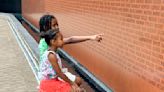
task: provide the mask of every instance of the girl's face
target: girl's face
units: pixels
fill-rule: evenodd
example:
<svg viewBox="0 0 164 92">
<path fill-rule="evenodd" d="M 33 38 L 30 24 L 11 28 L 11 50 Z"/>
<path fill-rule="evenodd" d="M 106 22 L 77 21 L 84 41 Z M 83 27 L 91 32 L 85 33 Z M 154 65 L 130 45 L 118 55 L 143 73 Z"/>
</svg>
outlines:
<svg viewBox="0 0 164 92">
<path fill-rule="evenodd" d="M 57 33 L 57 38 L 54 38 L 53 41 L 52 45 L 58 48 L 62 48 L 64 43 L 63 41 L 63 37 L 61 33 L 59 33 L 61 32 Z"/>
<path fill-rule="evenodd" d="M 58 24 L 56 20 L 54 19 L 52 19 L 51 24 L 51 28 L 54 29 L 58 28 Z"/>
</svg>

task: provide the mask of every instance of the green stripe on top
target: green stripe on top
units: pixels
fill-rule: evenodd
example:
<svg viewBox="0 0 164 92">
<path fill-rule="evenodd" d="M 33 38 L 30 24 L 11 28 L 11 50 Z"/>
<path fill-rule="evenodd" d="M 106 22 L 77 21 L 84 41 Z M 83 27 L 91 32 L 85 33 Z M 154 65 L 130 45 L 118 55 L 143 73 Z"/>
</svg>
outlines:
<svg viewBox="0 0 164 92">
<path fill-rule="evenodd" d="M 48 48 L 48 47 L 47 43 L 46 43 L 44 38 L 41 38 L 39 44 L 39 48 L 40 56 L 40 60 L 41 62 L 41 57 Z"/>
</svg>

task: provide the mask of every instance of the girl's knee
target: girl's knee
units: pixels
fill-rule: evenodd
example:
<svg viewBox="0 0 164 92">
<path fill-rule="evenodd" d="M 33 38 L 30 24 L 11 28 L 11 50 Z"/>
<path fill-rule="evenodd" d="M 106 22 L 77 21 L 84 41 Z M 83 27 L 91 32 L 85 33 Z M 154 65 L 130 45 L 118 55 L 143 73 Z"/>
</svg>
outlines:
<svg viewBox="0 0 164 92">
<path fill-rule="evenodd" d="M 79 86 L 82 84 L 82 79 L 80 77 L 76 77 L 75 83 Z"/>
</svg>

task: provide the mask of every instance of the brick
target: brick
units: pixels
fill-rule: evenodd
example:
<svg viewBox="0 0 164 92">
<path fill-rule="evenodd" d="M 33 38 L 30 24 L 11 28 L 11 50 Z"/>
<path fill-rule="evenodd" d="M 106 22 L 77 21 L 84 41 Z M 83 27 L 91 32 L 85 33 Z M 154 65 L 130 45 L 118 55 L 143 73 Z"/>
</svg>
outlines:
<svg viewBox="0 0 164 92">
<path fill-rule="evenodd" d="M 153 3 L 153 0 L 145 0 L 145 3 Z"/>
<path fill-rule="evenodd" d="M 126 4 L 126 7 L 130 8 L 131 4 Z"/>
<path fill-rule="evenodd" d="M 128 0 L 129 3 L 135 3 L 135 0 Z"/>
<path fill-rule="evenodd" d="M 137 4 L 138 3 L 144 3 L 144 0 L 135 0 Z"/>
<path fill-rule="evenodd" d="M 141 16 L 141 19 L 145 21 L 149 18 L 146 16 Z"/>
<path fill-rule="evenodd" d="M 155 24 L 155 28 L 162 29 L 164 28 L 164 25 L 162 24 Z"/>
<path fill-rule="evenodd" d="M 164 12 L 161 12 L 161 17 L 164 17 Z M 164 10 L 163 9 L 163 11 L 164 11 Z"/>
<path fill-rule="evenodd" d="M 149 17 L 149 21 L 157 22 L 155 21 L 157 21 L 157 17 Z"/>
<path fill-rule="evenodd" d="M 137 14 L 134 15 L 133 13 L 132 17 L 136 19 L 140 19 L 140 15 L 135 15 Z"/>
<path fill-rule="evenodd" d="M 164 61 L 161 61 L 161 64 L 160 64 L 163 68 L 164 66 Z"/>
<path fill-rule="evenodd" d="M 156 4 L 161 4 L 162 2 L 162 0 L 153 0 L 153 3 Z"/>
<path fill-rule="evenodd" d="M 164 54 L 164 49 L 161 49 L 161 53 Z"/>
<path fill-rule="evenodd" d="M 125 7 L 125 4 L 123 3 L 119 4 L 122 6 L 120 7 Z"/>
<path fill-rule="evenodd" d="M 152 11 L 148 10 L 150 11 L 144 11 L 144 14 L 148 15 L 152 15 Z"/>
<path fill-rule="evenodd" d="M 160 16 L 161 12 L 155 11 L 153 13 L 154 16 Z"/>
<path fill-rule="evenodd" d="M 156 84 L 156 82 L 151 80 L 149 80 L 149 83 L 155 86 Z"/>
<path fill-rule="evenodd" d="M 164 18 L 160 18 L 159 21 L 159 22 L 164 24 Z"/>
<path fill-rule="evenodd" d="M 161 47 L 164 48 L 164 43 L 161 43 Z"/>
<path fill-rule="evenodd" d="M 131 4 L 131 8 L 140 8 L 140 5 L 138 4 Z"/>
<path fill-rule="evenodd" d="M 143 12 L 143 10 L 137 10 L 136 8 L 135 13 L 142 14 Z"/>
<path fill-rule="evenodd" d="M 164 6 L 161 6 L 161 10 L 164 11 Z"/>
<path fill-rule="evenodd" d="M 155 40 L 159 40 L 159 36 L 157 35 L 151 35 L 151 39 Z"/>
<path fill-rule="evenodd" d="M 152 43 L 152 40 L 145 38 L 140 38 L 140 42 L 141 41 L 145 43 Z"/>
<path fill-rule="evenodd" d="M 150 5 L 141 5 L 141 9 L 150 9 Z"/>
<path fill-rule="evenodd" d="M 160 46 L 160 42 L 158 41 L 153 41 L 153 45 L 158 46 Z"/>
<path fill-rule="evenodd" d="M 128 18 L 127 17 L 126 21 L 132 23 L 136 22 L 135 21 L 134 19 Z"/>
<path fill-rule="evenodd" d="M 156 65 L 156 69 L 160 71 L 160 72 L 164 72 L 163 67 L 162 67 L 158 65 Z"/>
<path fill-rule="evenodd" d="M 162 35 L 160 38 L 160 42 L 163 42 L 164 44 L 164 37 Z"/>
<path fill-rule="evenodd" d="M 152 5 L 151 8 L 153 10 L 160 10 L 160 6 L 158 5 Z"/>
<path fill-rule="evenodd" d="M 140 21 L 136 20 L 136 23 L 140 25 L 144 25 L 144 21 Z"/>
<path fill-rule="evenodd" d="M 122 8 L 122 11 L 125 12 L 129 12 L 129 9 L 127 8 Z"/>
</svg>

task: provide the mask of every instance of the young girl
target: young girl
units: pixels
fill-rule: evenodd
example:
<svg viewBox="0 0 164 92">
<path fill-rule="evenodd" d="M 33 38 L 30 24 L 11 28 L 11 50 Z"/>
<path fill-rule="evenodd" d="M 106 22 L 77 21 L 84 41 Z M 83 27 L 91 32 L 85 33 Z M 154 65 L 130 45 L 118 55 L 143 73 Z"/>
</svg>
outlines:
<svg viewBox="0 0 164 92">
<path fill-rule="evenodd" d="M 43 34 L 48 30 L 50 29 L 54 29 L 58 28 L 58 23 L 56 18 L 52 15 L 45 15 L 41 17 L 40 21 L 39 25 L 40 23 L 40 33 Z M 77 43 L 89 40 L 94 40 L 100 42 L 102 39 L 102 35 L 100 34 L 96 35 L 86 36 L 72 36 L 67 38 L 63 38 L 63 45 L 74 43 Z M 44 37 L 43 39 L 42 35 L 39 43 L 40 57 L 42 56 L 44 52 L 48 49 L 48 47 L 47 42 L 46 44 Z M 76 83 L 80 86 L 81 82 L 82 82 L 80 77 L 76 77 L 76 76 L 66 71 L 65 74 L 70 80 Z M 43 59 L 41 58 L 40 58 L 41 60 Z"/>
<path fill-rule="evenodd" d="M 81 92 L 81 90 L 77 85 L 76 83 L 71 81 L 62 71 L 62 67 L 61 60 L 58 54 L 54 51 L 58 50 L 56 49 L 62 47 L 64 43 L 63 41 L 63 37 L 61 33 L 60 34 L 59 29 L 51 29 L 49 30 L 43 34 L 42 33 L 42 37 L 44 37 L 46 42 L 49 47 L 44 53 L 41 57 L 42 57 L 42 59 L 40 63 L 40 68 L 39 77 L 41 81 L 40 84 L 39 91 L 42 92 L 74 92 Z M 58 76 L 59 77 L 65 81 L 62 81 L 58 80 Z"/>
</svg>

